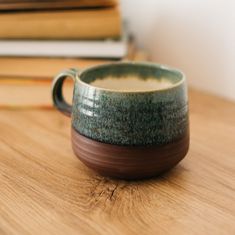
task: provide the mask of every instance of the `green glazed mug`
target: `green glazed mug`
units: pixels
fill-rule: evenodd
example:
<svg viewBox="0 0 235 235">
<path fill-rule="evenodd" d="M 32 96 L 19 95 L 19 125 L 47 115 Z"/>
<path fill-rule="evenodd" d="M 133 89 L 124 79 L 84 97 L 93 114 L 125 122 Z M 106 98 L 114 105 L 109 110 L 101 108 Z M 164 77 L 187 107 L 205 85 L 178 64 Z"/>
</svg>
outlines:
<svg viewBox="0 0 235 235">
<path fill-rule="evenodd" d="M 63 72 L 56 76 L 53 82 L 52 91 L 52 96 L 55 107 L 64 114 L 72 117 L 72 145 L 75 155 L 84 163 L 89 167 L 104 175 L 114 177 L 125 179 L 140 179 L 157 175 L 166 171 L 174 166 L 185 157 L 189 147 L 189 136 L 188 103 L 186 80 L 184 74 L 178 70 L 152 63 L 142 62 L 120 62 L 101 65 L 82 70 L 71 69 Z M 116 85 L 129 78 L 135 78 L 143 84 L 148 84 L 150 77 L 152 82 L 164 82 L 169 85 L 160 88 L 136 89 L 134 81 L 128 85 L 124 89 L 116 88 L 113 81 L 111 88 L 103 86 L 95 85 L 97 81 L 103 84 L 110 82 L 110 79 L 115 79 Z M 74 80 L 74 88 L 72 105 L 67 104 L 63 97 L 62 90 L 63 82 L 68 76 Z"/>
</svg>

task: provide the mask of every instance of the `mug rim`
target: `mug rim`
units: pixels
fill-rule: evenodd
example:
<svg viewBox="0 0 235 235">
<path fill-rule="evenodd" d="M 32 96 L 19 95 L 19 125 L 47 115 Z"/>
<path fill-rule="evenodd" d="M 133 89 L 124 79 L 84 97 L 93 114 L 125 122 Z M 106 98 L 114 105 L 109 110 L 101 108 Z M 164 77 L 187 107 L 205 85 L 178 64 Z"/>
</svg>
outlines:
<svg viewBox="0 0 235 235">
<path fill-rule="evenodd" d="M 179 86 L 185 82 L 186 81 L 186 77 L 184 73 L 180 70 L 172 67 L 170 67 L 164 64 L 160 64 L 151 62 L 146 62 L 126 61 L 123 61 L 119 62 L 114 62 L 97 65 L 88 67 L 83 69 L 76 72 L 75 81 L 76 81 L 89 88 L 92 89 L 108 92 L 117 93 L 128 93 L 132 94 L 143 93 L 149 93 L 160 92 L 173 89 L 174 88 Z M 156 68 L 167 70 L 173 72 L 175 72 L 181 75 L 180 81 L 177 82 L 171 86 L 160 89 L 144 90 L 118 90 L 107 88 L 98 87 L 85 82 L 80 79 L 80 77 L 84 72 L 88 72 L 99 68 L 103 68 L 115 65 L 122 65 L 122 64 L 150 66 L 152 66 Z"/>
</svg>

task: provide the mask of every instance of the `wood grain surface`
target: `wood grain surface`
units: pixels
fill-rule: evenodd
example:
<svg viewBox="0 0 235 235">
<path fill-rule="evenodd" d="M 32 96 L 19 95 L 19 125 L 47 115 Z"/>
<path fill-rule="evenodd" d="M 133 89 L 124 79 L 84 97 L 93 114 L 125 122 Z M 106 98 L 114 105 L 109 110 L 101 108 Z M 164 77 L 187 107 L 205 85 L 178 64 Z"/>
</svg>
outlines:
<svg viewBox="0 0 235 235">
<path fill-rule="evenodd" d="M 102 177 L 87 168 L 73 155 L 70 140 L 70 119 L 53 110 L 26 110 L 22 111 L 6 110 L 0 110 L 0 183 L 1 187 L 0 200 L 0 234 L 35 234 L 57 234 L 84 234 L 88 235 L 97 234 L 107 235 L 140 234 L 201 234 L 221 234 L 229 235 L 235 234 L 235 196 L 234 192 L 235 186 L 235 104 L 216 97 L 195 91 L 190 91 L 191 145 L 188 155 L 179 165 L 166 174 L 149 180 L 129 182 Z"/>
</svg>

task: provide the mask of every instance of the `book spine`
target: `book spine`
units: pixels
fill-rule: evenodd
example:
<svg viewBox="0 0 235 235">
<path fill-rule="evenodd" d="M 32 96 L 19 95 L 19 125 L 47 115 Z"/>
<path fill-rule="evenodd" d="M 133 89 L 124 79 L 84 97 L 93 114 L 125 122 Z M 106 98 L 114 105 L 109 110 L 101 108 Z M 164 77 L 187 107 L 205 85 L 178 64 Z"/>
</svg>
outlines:
<svg viewBox="0 0 235 235">
<path fill-rule="evenodd" d="M 43 12 L 13 13 L 4 13 L 0 14 L 0 39 L 99 39 L 120 37 L 121 33 L 121 24 L 120 13 L 118 7 L 110 8 L 91 10 L 75 10 Z"/>
<path fill-rule="evenodd" d="M 53 9 L 71 9 L 78 8 L 99 7 L 109 7 L 117 5 L 118 2 L 115 0 L 91 0 L 93 1 L 87 0 L 78 0 L 80 1 L 72 0 L 52 0 L 42 1 L 23 0 L 19 1 L 15 0 L 4 0 L 6 1 L 0 0 L 0 9 L 1 11 L 8 10 L 19 10 L 38 9 L 36 10 L 48 9 L 52 10 Z"/>
</svg>

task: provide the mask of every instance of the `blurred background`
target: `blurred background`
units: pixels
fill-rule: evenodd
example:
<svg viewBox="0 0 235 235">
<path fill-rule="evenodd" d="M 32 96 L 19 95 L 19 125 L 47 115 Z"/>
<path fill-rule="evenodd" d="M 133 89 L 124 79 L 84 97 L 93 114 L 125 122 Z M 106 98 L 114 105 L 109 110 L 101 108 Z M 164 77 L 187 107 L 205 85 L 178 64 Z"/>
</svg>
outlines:
<svg viewBox="0 0 235 235">
<path fill-rule="evenodd" d="M 145 0 L 46 0 L 42 1 L 32 0 L 0 0 L 0 107 L 52 107 L 50 93 L 50 86 L 53 76 L 65 68 L 84 68 L 93 65 L 122 60 L 149 60 L 181 69 L 187 76 L 189 85 L 194 88 L 224 97 L 230 100 L 235 100 L 235 81 L 234 77 L 235 69 L 235 16 L 233 12 L 235 8 L 235 2 L 231 0 L 226 1 L 218 0 Z M 71 100 L 73 84 L 66 86 L 65 95 Z"/>
<path fill-rule="evenodd" d="M 136 37 L 139 46 L 146 48 L 153 60 L 160 63 L 168 64 L 172 66 L 181 68 L 185 73 L 191 86 L 225 97 L 235 101 L 235 80 L 234 76 L 235 72 L 235 16 L 234 12 L 235 6 L 235 1 L 231 0 L 224 1 L 220 0 L 148 0 L 144 1 L 136 0 L 122 0 L 122 10 L 124 18 L 128 19 L 129 24 L 132 31 Z"/>
</svg>

